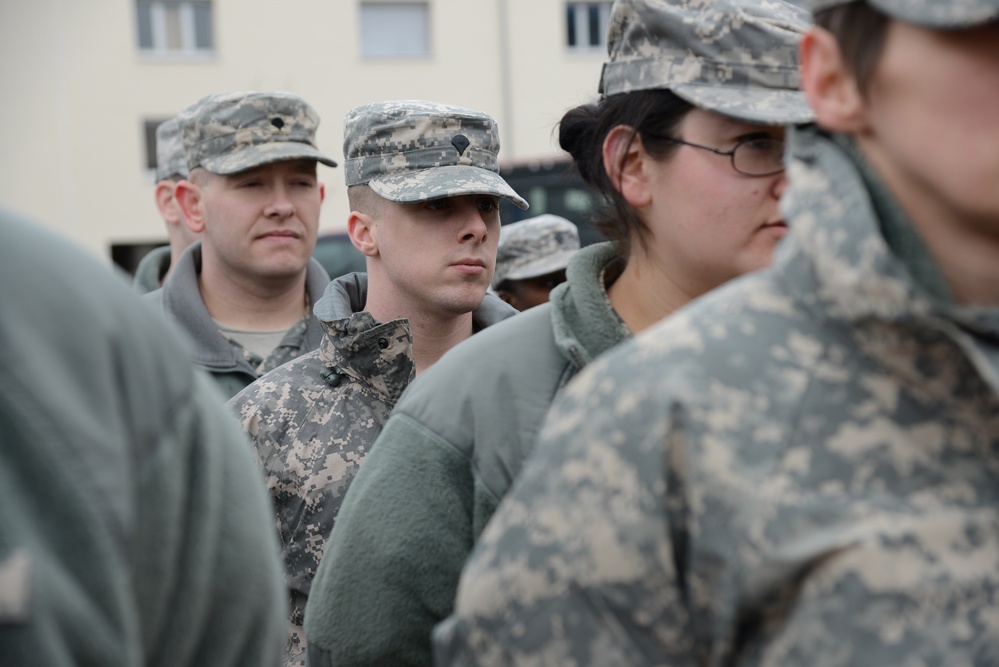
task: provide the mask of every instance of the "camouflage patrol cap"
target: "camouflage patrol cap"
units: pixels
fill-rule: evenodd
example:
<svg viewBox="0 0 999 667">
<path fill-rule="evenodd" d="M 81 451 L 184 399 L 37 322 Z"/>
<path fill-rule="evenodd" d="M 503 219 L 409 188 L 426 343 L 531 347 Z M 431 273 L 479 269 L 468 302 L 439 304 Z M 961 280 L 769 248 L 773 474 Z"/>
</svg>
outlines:
<svg viewBox="0 0 999 667">
<path fill-rule="evenodd" d="M 180 132 L 180 126 L 176 116 L 158 125 L 155 131 L 157 163 L 155 174 L 156 181 L 160 181 L 177 176 L 186 178 L 188 174 L 187 160 Z"/>
<path fill-rule="evenodd" d="M 616 0 L 612 9 L 608 34 L 609 61 L 604 64 L 599 91 L 605 95 L 652 89 L 667 89 L 698 107 L 750 122 L 780 125 L 812 121 L 813 115 L 800 88 L 797 44 L 809 25 L 807 11 L 781 0 Z"/>
<path fill-rule="evenodd" d="M 946 29 L 951 28 L 967 28 L 999 19 L 999 0 L 865 0 L 869 5 L 886 15 L 905 22 L 930 28 Z M 812 13 L 847 4 L 855 0 L 810 0 Z"/>
<path fill-rule="evenodd" d="M 487 114 L 456 106 L 419 100 L 402 100 L 375 103 L 351 109 L 345 116 L 344 131 L 345 180 L 347 186 L 366 184 L 379 196 L 394 202 L 409 203 L 470 194 L 486 194 L 509 198 L 519 208 L 525 209 L 529 206 L 498 173 L 499 136 L 496 121 Z"/>
<path fill-rule="evenodd" d="M 297 95 L 285 92 L 235 92 L 211 94 L 186 109 L 178 116 L 189 169 L 200 167 L 219 175 L 233 174 L 270 163 L 299 159 L 311 159 L 333 167 L 337 163 L 316 149 L 314 140 L 319 118 L 315 110 Z"/>
<path fill-rule="evenodd" d="M 551 214 L 544 214 L 501 227 L 492 287 L 496 289 L 504 280 L 521 280 L 546 275 L 566 268 L 572 255 L 581 247 L 577 227 L 567 219 Z"/>
</svg>

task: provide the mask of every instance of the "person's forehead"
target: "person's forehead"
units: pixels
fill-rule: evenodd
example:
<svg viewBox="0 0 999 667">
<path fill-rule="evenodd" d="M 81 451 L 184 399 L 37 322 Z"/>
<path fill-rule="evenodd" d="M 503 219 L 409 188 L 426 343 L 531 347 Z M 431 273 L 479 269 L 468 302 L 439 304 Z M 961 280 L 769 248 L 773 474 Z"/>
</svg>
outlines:
<svg viewBox="0 0 999 667">
<path fill-rule="evenodd" d="M 720 134 L 733 135 L 756 133 L 763 133 L 773 136 L 783 136 L 784 126 L 764 125 L 745 121 L 704 109 L 694 109 L 684 117 L 687 125 L 695 125 L 708 128 Z"/>
</svg>

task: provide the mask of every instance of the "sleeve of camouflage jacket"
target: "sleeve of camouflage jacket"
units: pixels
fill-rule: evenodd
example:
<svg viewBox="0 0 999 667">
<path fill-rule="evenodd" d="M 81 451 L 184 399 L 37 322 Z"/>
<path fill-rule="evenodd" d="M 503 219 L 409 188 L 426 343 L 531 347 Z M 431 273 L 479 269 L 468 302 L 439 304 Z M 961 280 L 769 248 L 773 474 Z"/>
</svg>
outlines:
<svg viewBox="0 0 999 667">
<path fill-rule="evenodd" d="M 675 415 L 647 414 L 649 405 L 591 371 L 570 387 L 550 413 L 536 451 L 482 535 L 462 574 L 453 615 L 434 630 L 435 665 L 657 665 L 694 666 L 687 597 L 697 591 L 687 591 L 682 576 L 687 519 L 682 477 L 667 474 L 666 451 L 675 451 L 682 464 L 682 433 Z M 643 425 L 641 432 L 624 433 L 615 413 L 620 408 L 634 411 L 626 421 Z"/>
<path fill-rule="evenodd" d="M 458 575 L 471 546 L 475 484 L 468 459 L 409 417 L 398 413 L 391 417 L 350 486 L 312 586 L 305 617 L 309 665 L 431 665 L 430 634 L 435 623 L 443 619 L 452 608 Z"/>
</svg>

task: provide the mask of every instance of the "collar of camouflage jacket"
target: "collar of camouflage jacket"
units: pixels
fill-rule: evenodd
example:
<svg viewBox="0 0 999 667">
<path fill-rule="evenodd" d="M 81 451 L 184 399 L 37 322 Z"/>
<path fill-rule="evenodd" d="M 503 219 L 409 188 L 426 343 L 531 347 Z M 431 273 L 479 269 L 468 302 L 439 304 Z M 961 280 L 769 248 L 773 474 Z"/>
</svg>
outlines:
<svg viewBox="0 0 999 667">
<path fill-rule="evenodd" d="M 858 331 L 869 323 L 905 324 L 903 331 L 920 331 L 927 335 L 943 335 L 959 345 L 996 391 L 999 387 L 999 310 L 956 306 L 947 299 L 934 298 L 911 273 L 926 265 L 919 262 L 905 262 L 893 253 L 881 230 L 879 212 L 897 210 L 899 217 L 886 224 L 897 233 L 902 225 L 911 226 L 898 205 L 876 207 L 860 167 L 842 145 L 811 125 L 792 130 L 789 142 L 792 157 L 789 171 L 791 186 L 782 198 L 782 208 L 791 232 L 780 247 L 774 264 L 777 275 L 799 305 Z M 891 197 L 886 188 L 878 197 Z"/>
</svg>

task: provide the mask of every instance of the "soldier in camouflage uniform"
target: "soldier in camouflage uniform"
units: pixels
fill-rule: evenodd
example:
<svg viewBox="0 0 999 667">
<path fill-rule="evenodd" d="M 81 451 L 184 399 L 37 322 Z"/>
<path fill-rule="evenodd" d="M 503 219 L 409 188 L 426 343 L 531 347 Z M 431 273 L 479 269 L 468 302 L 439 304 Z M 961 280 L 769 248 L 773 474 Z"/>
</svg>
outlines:
<svg viewBox="0 0 999 667">
<path fill-rule="evenodd" d="M 819 125 L 792 132 L 791 186 L 783 205 L 791 230 L 771 269 L 720 289 L 594 364 L 566 390 L 550 412 L 533 458 L 495 515 L 463 572 L 454 615 L 434 631 L 439 665 L 772 665 L 776 666 L 999 665 L 999 260 L 999 2 L 995 0 L 874 0 L 846 3 L 823 0 L 814 27 L 802 42 L 802 77 Z"/>
<path fill-rule="evenodd" d="M 567 281 L 553 290 L 548 304 L 537 306 L 454 349 L 405 392 L 349 490 L 314 585 L 305 621 L 310 653 L 318 665 L 430 665 L 432 628 L 451 612 L 461 569 L 474 543 L 533 448 L 543 418 L 557 393 L 587 364 L 688 301 L 745 272 L 766 266 L 785 231 L 777 201 L 787 182 L 782 161 L 784 125 L 812 118 L 797 78 L 796 45 L 807 27 L 807 13 L 785 3 L 717 0 L 694 12 L 679 3 L 621 2 L 614 7 L 603 86 L 604 100 L 567 111 L 559 127 L 559 138 L 581 173 L 614 206 L 598 224 L 614 242 L 592 244 L 574 253 L 566 269 Z"/>
<path fill-rule="evenodd" d="M 145 255 L 137 267 L 133 284 L 138 293 L 145 294 L 160 288 L 163 282 L 170 274 L 171 268 L 176 265 L 182 252 L 200 237 L 187 226 L 174 196 L 174 189 L 177 182 L 186 178 L 188 174 L 187 159 L 180 133 L 179 120 L 175 117 L 160 124 L 155 130 L 157 158 L 155 196 L 157 207 L 166 227 L 169 243 L 165 246 L 156 248 Z"/>
<path fill-rule="evenodd" d="M 311 311 L 330 279 L 320 264 L 311 257 L 316 241 L 324 189 L 317 176 L 317 161 L 331 167 L 337 164 L 317 149 L 314 140 L 319 118 L 315 111 L 297 95 L 281 92 L 215 93 L 186 108 L 178 117 L 189 170 L 189 179 L 178 182 L 173 193 L 190 229 L 203 237 L 184 252 L 163 287 L 146 296 L 186 332 L 194 344 L 194 363 L 209 372 L 228 399 L 267 371 L 318 347 L 323 330 Z"/>
<path fill-rule="evenodd" d="M 332 282 L 315 308 L 326 334 L 319 349 L 267 374 L 229 402 L 253 441 L 274 502 L 292 608 L 286 665 L 304 665 L 303 615 L 315 572 L 348 486 L 399 397 L 414 376 L 435 362 L 448 348 L 517 311 L 486 291 L 492 276 L 499 233 L 498 198 L 507 197 L 520 207 L 527 205 L 498 174 L 498 127 L 489 115 L 455 106 L 409 99 L 371 104 L 348 111 L 344 126 L 345 177 L 352 210 L 347 225 L 353 244 L 366 255 L 367 273 L 349 274 Z"/>
<path fill-rule="evenodd" d="M 497 255 L 496 270 L 493 277 L 492 288 L 500 298 L 521 311 L 548 302 L 551 290 L 566 279 L 565 270 L 571 257 L 580 247 L 579 235 L 576 225 L 564 218 L 550 214 L 544 214 L 539 216 L 506 225 L 502 228 Z"/>
</svg>

